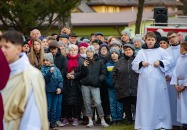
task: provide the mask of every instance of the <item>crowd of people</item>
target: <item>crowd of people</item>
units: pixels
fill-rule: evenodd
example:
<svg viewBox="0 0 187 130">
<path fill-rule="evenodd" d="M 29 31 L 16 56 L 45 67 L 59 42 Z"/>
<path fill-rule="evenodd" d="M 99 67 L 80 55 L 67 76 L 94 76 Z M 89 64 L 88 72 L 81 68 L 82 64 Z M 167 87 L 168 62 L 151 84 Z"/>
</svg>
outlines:
<svg viewBox="0 0 187 130">
<path fill-rule="evenodd" d="M 67 28 L 63 28 L 59 34 L 53 33 L 49 36 L 43 36 L 38 28 L 32 30 L 29 38 L 14 30 L 10 30 L 4 33 L 0 37 L 0 46 L 8 62 L 10 69 L 10 77 L 6 86 L 1 92 L 2 94 L 5 112 L 4 116 L 5 126 L 9 130 L 14 126 L 24 129 L 31 127 L 45 130 L 49 123 L 50 128 L 63 127 L 71 122 L 73 126 L 84 125 L 88 127 L 93 127 L 95 123 L 100 123 L 102 127 L 107 127 L 111 125 L 123 124 L 125 119 L 127 125 L 132 125 L 135 119 L 135 129 L 148 130 L 160 129 L 187 130 L 187 117 L 185 113 L 187 113 L 187 72 L 185 68 L 187 65 L 187 42 L 182 33 L 177 33 L 173 31 L 167 33 L 160 30 L 146 33 L 144 36 L 137 34 L 132 38 L 131 31 L 127 29 L 121 31 L 121 36 L 118 37 L 112 36 L 105 37 L 103 33 L 99 32 L 90 34 L 89 37 L 81 37 L 79 40 L 77 35 Z M 22 89 L 20 96 L 15 95 Z M 17 110 L 13 111 L 16 106 Z M 17 87 L 10 87 L 16 85 Z"/>
</svg>

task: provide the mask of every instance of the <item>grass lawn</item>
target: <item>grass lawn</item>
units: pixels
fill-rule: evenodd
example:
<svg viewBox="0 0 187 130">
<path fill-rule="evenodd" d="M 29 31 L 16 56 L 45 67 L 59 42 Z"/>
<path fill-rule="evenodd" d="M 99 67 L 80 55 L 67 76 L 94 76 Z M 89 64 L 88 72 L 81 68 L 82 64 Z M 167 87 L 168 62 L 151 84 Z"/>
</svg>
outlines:
<svg viewBox="0 0 187 130">
<path fill-rule="evenodd" d="M 123 121 L 125 122 L 121 125 L 110 125 L 110 126 L 106 128 L 102 128 L 102 130 L 134 130 L 134 124 L 132 125 L 126 125 L 126 121 Z"/>
</svg>

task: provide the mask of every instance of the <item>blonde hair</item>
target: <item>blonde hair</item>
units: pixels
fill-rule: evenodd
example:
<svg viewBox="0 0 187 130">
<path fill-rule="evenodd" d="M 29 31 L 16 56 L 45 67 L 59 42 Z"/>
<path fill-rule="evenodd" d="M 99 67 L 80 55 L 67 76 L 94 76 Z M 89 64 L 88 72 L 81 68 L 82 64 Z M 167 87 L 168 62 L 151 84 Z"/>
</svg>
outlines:
<svg viewBox="0 0 187 130">
<path fill-rule="evenodd" d="M 68 52 L 70 48 L 76 49 L 78 52 L 78 47 L 79 46 L 72 44 L 68 46 Z"/>
<path fill-rule="evenodd" d="M 42 45 L 41 40 L 37 38 L 36 38 L 32 39 L 31 53 L 30 51 L 29 56 L 30 63 L 34 66 L 35 66 L 35 62 L 36 54 L 34 48 L 34 42 L 36 41 L 40 43 L 39 60 L 38 58 L 38 67 L 41 67 L 43 64 L 44 53 L 44 49 Z"/>
</svg>

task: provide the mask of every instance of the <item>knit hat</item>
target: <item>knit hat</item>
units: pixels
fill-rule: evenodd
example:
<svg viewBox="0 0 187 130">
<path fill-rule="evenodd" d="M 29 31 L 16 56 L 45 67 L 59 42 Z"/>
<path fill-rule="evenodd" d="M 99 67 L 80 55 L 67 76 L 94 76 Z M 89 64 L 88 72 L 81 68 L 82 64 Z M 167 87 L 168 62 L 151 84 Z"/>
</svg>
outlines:
<svg viewBox="0 0 187 130">
<path fill-rule="evenodd" d="M 81 42 L 78 47 L 79 47 L 79 48 L 83 46 L 87 48 L 88 46 L 88 44 L 84 42 Z"/>
<path fill-rule="evenodd" d="M 93 46 L 89 46 L 86 48 L 86 52 L 91 50 L 91 52 L 92 50 L 95 55 L 95 50 Z"/>
<path fill-rule="evenodd" d="M 104 36 L 101 32 L 97 32 L 96 31 L 95 36 L 99 35 Z"/>
<path fill-rule="evenodd" d="M 168 38 L 166 37 L 160 37 L 159 41 L 158 42 L 162 41 L 166 41 L 168 44 Z"/>
<path fill-rule="evenodd" d="M 143 43 L 143 41 L 141 37 L 140 36 L 136 36 L 133 38 L 133 42 L 137 41 L 141 43 Z"/>
<path fill-rule="evenodd" d="M 59 48 L 59 46 L 56 40 L 52 40 L 49 44 L 49 48 L 54 47 Z"/>
<path fill-rule="evenodd" d="M 86 38 L 82 40 L 83 42 L 90 43 L 90 40 Z"/>
<path fill-rule="evenodd" d="M 131 37 L 131 33 L 130 30 L 126 29 L 122 31 L 121 34 L 125 34 L 129 36 L 127 37 Z"/>
<path fill-rule="evenodd" d="M 116 48 L 112 48 L 110 51 L 111 55 L 114 51 L 117 55 L 118 53 L 118 57 L 120 55 L 120 51 Z"/>
<path fill-rule="evenodd" d="M 111 46 L 116 45 L 120 47 L 122 46 L 120 45 L 122 45 L 120 41 L 116 40 L 112 41 L 111 41 L 109 45 L 109 47 L 113 47 Z"/>
<path fill-rule="evenodd" d="M 135 48 L 133 44 L 124 44 L 123 48 L 128 48 L 128 47 L 132 49 L 134 52 L 135 50 Z"/>
<path fill-rule="evenodd" d="M 53 65 L 54 61 L 52 53 L 45 53 L 44 56 L 44 60 L 47 60 L 50 61 Z"/>
<path fill-rule="evenodd" d="M 69 36 L 65 34 L 59 34 L 57 37 L 57 41 L 59 41 L 59 38 L 64 38 L 69 39 Z"/>
<path fill-rule="evenodd" d="M 99 40 L 95 39 L 92 43 L 93 44 L 94 43 L 96 43 L 100 45 L 103 43 Z"/>
</svg>

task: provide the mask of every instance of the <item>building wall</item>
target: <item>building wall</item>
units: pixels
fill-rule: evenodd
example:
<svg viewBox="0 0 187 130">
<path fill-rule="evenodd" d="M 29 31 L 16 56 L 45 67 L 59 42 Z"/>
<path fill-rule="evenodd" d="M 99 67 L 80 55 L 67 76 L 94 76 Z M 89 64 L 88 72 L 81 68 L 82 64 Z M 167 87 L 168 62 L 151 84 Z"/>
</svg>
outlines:
<svg viewBox="0 0 187 130">
<path fill-rule="evenodd" d="M 108 6 L 102 5 L 104 6 L 92 6 L 93 9 L 98 13 L 109 13 L 116 12 L 120 12 L 120 10 L 118 6 Z"/>
</svg>

